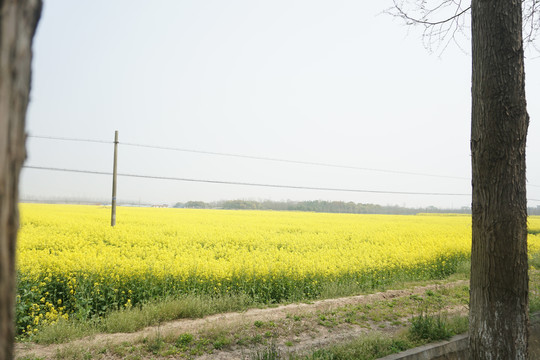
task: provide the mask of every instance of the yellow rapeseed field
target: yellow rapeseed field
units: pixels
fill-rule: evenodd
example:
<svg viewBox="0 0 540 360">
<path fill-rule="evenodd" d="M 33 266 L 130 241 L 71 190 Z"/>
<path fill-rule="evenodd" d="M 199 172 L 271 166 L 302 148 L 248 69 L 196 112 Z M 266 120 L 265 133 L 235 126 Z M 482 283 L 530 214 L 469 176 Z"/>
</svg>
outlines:
<svg viewBox="0 0 540 360">
<path fill-rule="evenodd" d="M 21 204 L 21 226 L 18 243 L 18 272 L 17 323 L 19 333 L 35 332 L 41 324 L 53 323 L 61 317 L 87 318 L 101 315 L 110 310 L 129 307 L 153 298 L 190 293 L 214 295 L 232 293 L 244 293 L 259 301 L 269 302 L 316 297 L 326 283 L 354 283 L 367 289 L 401 279 L 419 279 L 442 278 L 454 272 L 457 266 L 470 255 L 471 216 L 404 216 L 337 214 L 289 212 L 170 209 L 118 207 L 116 228 L 110 227 L 110 207 L 65 205 Z M 529 235 L 530 252 L 540 251 L 540 236 L 533 233 Z M 540 229 L 540 217 L 530 217 L 530 227 Z"/>
</svg>

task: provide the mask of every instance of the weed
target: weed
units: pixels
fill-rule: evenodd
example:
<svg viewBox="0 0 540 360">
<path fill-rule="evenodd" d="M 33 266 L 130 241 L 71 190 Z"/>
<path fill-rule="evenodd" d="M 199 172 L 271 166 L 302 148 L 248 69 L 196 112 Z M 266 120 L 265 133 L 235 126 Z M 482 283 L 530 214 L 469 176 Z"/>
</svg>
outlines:
<svg viewBox="0 0 540 360">
<path fill-rule="evenodd" d="M 251 356 L 250 360 L 278 360 L 282 359 L 282 355 L 277 346 L 273 342 L 270 344 L 262 350 L 258 350 L 255 354 Z"/>
<path fill-rule="evenodd" d="M 449 328 L 445 319 L 439 314 L 434 316 L 422 312 L 421 314 L 412 318 L 411 321 L 410 335 L 413 340 L 425 340 L 429 342 L 431 341 L 446 340 L 455 334 Z"/>
<path fill-rule="evenodd" d="M 175 344 L 177 347 L 184 348 L 188 346 L 193 340 L 193 335 L 189 333 L 186 333 L 182 334 L 176 339 Z"/>
<path fill-rule="evenodd" d="M 223 349 L 223 348 L 228 346 L 231 344 L 231 340 L 228 338 L 224 336 L 220 336 L 212 344 L 214 349 L 219 350 Z"/>
<path fill-rule="evenodd" d="M 390 338 L 381 334 L 375 333 L 369 335 L 347 343 L 332 346 L 328 348 L 318 350 L 307 356 L 302 357 L 294 356 L 289 359 L 295 360 L 338 360 L 361 359 L 376 359 L 390 354 L 399 352 L 414 347 L 416 344 L 405 338 Z"/>
<path fill-rule="evenodd" d="M 77 346 L 68 346 L 60 349 L 56 352 L 55 357 L 57 359 L 82 360 L 88 360 L 92 359 L 92 354 L 87 350 Z"/>
<path fill-rule="evenodd" d="M 254 335 L 251 339 L 251 342 L 254 344 L 259 344 L 263 342 L 263 339 L 261 335 L 259 334 Z"/>
<path fill-rule="evenodd" d="M 164 348 L 165 343 L 160 335 L 158 334 L 157 336 L 150 338 L 146 338 L 143 342 L 146 346 L 147 351 L 148 351 L 156 355 Z"/>
</svg>

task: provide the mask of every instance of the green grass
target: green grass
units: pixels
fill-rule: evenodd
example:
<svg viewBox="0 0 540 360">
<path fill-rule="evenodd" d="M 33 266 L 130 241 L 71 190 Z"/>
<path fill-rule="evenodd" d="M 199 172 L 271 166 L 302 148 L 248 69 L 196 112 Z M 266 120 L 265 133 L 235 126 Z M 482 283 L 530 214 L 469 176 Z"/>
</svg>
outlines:
<svg viewBox="0 0 540 360">
<path fill-rule="evenodd" d="M 106 316 L 83 319 L 72 318 L 66 321 L 62 319 L 55 324 L 42 326 L 37 333 L 25 339 L 42 344 L 62 343 L 98 333 L 134 332 L 148 326 L 156 325 L 163 322 L 186 318 L 199 318 L 209 315 L 226 312 L 246 310 L 250 308 L 276 305 L 258 302 L 252 297 L 246 294 L 241 294 L 193 295 L 186 295 L 176 298 L 171 297 L 145 302 L 131 308 L 107 312 Z M 434 282 L 425 280 L 412 282 L 397 278 L 392 282 L 382 283 L 367 292 L 365 285 L 353 279 L 324 284 L 319 295 L 316 299 L 334 298 L 383 291 L 390 287 L 394 289 L 404 289 Z M 470 267 L 470 262 L 466 261 L 457 265 L 455 273 L 446 281 L 463 279 L 467 278 Z M 332 320 L 326 321 L 321 319 L 322 323 L 332 324 Z M 299 300 L 309 300 L 304 298 Z"/>
<path fill-rule="evenodd" d="M 30 338 L 31 341 L 42 344 L 62 343 L 86 336 L 98 333 L 134 332 L 148 326 L 156 325 L 163 322 L 184 318 L 199 318 L 218 313 L 244 310 L 261 305 L 253 302 L 251 298 L 245 295 L 226 295 L 214 297 L 201 295 L 189 295 L 177 299 L 171 298 L 147 303 L 139 307 L 120 311 L 115 311 L 102 318 L 97 318 L 86 321 L 76 320 L 62 320 L 53 325 L 45 326 L 37 333 Z"/>
<path fill-rule="evenodd" d="M 529 267 L 533 267 L 537 269 L 540 269 L 540 253 L 535 253 L 530 256 L 528 261 Z"/>
<path fill-rule="evenodd" d="M 411 319 L 411 326 L 409 331 L 409 335 L 413 340 L 431 342 L 442 340 L 448 340 L 453 336 L 468 331 L 468 322 L 466 317 L 461 317 L 455 318 L 451 321 L 442 313 L 430 315 L 430 314 L 421 313 Z"/>
<path fill-rule="evenodd" d="M 281 354 L 277 348 L 270 348 L 262 353 L 267 357 L 262 357 L 258 354 L 251 358 L 251 360 L 273 359 L 306 360 L 348 360 L 361 359 L 363 360 L 376 359 L 411 348 L 416 346 L 416 344 L 403 336 L 398 336 L 394 338 L 388 336 L 380 333 L 372 333 L 348 343 L 336 345 L 323 349 L 317 350 L 308 355 L 299 356 L 292 354 Z"/>
<path fill-rule="evenodd" d="M 286 354 L 281 351 L 272 343 L 263 349 L 258 351 L 248 359 L 252 360 L 286 360 L 364 360 L 375 359 L 416 347 L 432 341 L 447 339 L 454 335 L 463 333 L 467 331 L 468 322 L 466 317 L 425 316 L 425 315 L 413 322 L 408 331 L 392 336 L 376 332 L 371 332 L 355 340 L 316 350 L 307 355 Z"/>
<path fill-rule="evenodd" d="M 530 313 L 532 313 L 540 311 L 540 271 L 530 271 L 529 274 L 530 279 L 529 292 L 529 309 Z"/>
</svg>

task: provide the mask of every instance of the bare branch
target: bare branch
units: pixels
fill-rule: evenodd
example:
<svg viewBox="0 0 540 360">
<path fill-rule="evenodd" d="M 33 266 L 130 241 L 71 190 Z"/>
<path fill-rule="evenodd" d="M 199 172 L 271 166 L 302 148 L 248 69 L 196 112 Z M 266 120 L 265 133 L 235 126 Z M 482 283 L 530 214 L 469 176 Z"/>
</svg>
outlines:
<svg viewBox="0 0 540 360">
<path fill-rule="evenodd" d="M 454 43 L 462 50 L 464 49 L 459 45 L 463 36 L 466 40 L 470 38 L 469 32 L 470 0 L 392 0 L 394 6 L 384 12 L 404 21 L 407 25 L 424 27 L 422 36 L 424 45 L 430 52 L 435 48 L 443 53 L 450 43 Z M 538 51 L 538 47 L 534 44 L 540 31 L 540 0 L 521 0 L 522 4 L 523 20 L 523 41 L 525 46 Z"/>
<path fill-rule="evenodd" d="M 523 40 L 526 45 L 531 45 L 536 49 L 533 43 L 536 39 L 537 34 L 540 30 L 540 0 L 522 0 L 523 22 Z"/>
<path fill-rule="evenodd" d="M 451 22 L 462 15 L 470 10 L 470 6 L 458 13 L 450 17 L 440 21 L 431 21 L 423 20 L 420 18 L 415 18 L 411 17 L 401 9 L 401 7 L 397 5 L 395 0 L 393 0 L 395 8 L 403 18 L 412 21 L 416 23 L 433 26 L 443 24 L 450 22 Z"/>
<path fill-rule="evenodd" d="M 450 43 L 459 43 L 456 37 L 468 37 L 465 31 L 468 27 L 467 17 L 470 9 L 469 3 L 463 6 L 462 2 L 468 0 L 393 0 L 394 6 L 386 11 L 386 13 L 400 19 L 404 20 L 407 25 L 423 27 L 423 33 L 422 37 L 425 48 L 432 52 L 434 48 L 442 53 L 448 47 Z"/>
</svg>

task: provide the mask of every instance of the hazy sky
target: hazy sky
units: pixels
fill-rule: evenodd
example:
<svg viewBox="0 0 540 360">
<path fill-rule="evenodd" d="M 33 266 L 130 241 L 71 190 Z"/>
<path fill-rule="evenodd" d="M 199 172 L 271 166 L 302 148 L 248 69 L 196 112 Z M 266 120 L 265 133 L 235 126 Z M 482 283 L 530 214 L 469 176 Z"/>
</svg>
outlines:
<svg viewBox="0 0 540 360">
<path fill-rule="evenodd" d="M 377 191 L 470 194 L 470 90 L 471 75 L 470 42 L 465 36 L 459 39 L 463 51 L 451 44 L 443 53 L 430 54 L 423 46 L 420 29 L 411 29 L 381 11 L 391 6 L 391 1 L 278 1 L 228 0 L 90 1 L 46 0 L 35 40 L 31 99 L 27 121 L 29 153 L 26 165 L 105 172 L 112 172 L 114 131 L 119 130 L 118 173 L 208 180 Z M 152 203 L 171 203 L 198 200 L 208 201 L 229 199 L 332 200 L 413 206 L 461 207 L 470 205 L 470 196 L 407 195 L 375 193 L 304 190 L 118 177 L 118 200 Z M 71 198 L 107 201 L 111 196 L 111 176 L 23 169 L 21 195 L 22 199 Z M 537 53 L 529 52 L 526 61 L 528 109 L 531 119 L 528 140 L 528 198 L 540 200 L 540 59 Z M 380 171 L 308 165 L 129 146 L 122 143 L 127 143 L 386 170 Z M 105 143 L 66 141 L 39 138 L 39 136 L 99 140 Z M 540 205 L 540 201 L 529 201 L 530 206 Z M 431 177 L 404 173 L 439 175 Z"/>
</svg>

